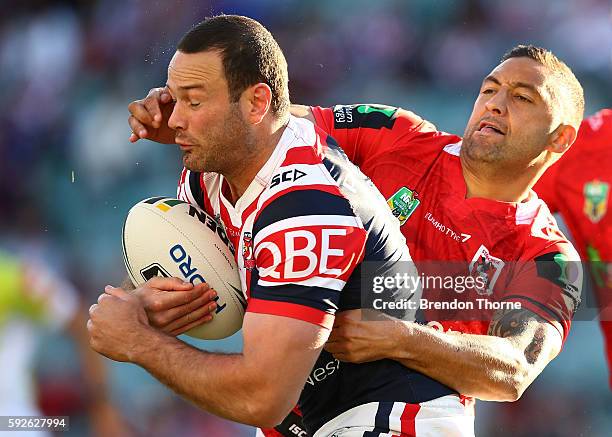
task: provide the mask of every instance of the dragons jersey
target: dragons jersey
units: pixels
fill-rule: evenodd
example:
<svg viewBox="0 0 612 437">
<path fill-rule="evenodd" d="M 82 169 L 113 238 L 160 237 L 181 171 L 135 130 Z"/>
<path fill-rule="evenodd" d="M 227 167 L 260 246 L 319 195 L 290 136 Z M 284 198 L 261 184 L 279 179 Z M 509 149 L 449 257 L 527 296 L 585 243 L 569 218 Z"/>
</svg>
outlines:
<svg viewBox="0 0 612 437">
<path fill-rule="evenodd" d="M 595 291 L 601 311 L 600 319 L 604 336 L 609 366 L 612 368 L 612 215 L 608 210 L 612 180 L 612 109 L 606 109 L 584 120 L 580 128 L 577 140 L 561 159 L 546 172 L 534 189 L 548 205 L 552 212 L 557 212 L 562 215 L 573 237 L 582 259 L 588 260 Z M 609 379 L 612 388 L 612 372 Z"/>
<path fill-rule="evenodd" d="M 235 205 L 227 201 L 229 188 L 222 175 L 214 173 L 198 173 L 184 170 L 179 183 L 178 196 L 218 218 L 233 245 L 247 303 L 246 311 L 291 317 L 331 329 L 336 311 L 360 308 L 361 300 L 362 267 L 365 262 L 376 263 L 378 275 L 393 274 L 410 256 L 397 222 L 387 207 L 385 200 L 366 177 L 352 164 L 331 138 L 308 121 L 291 118 L 274 152 Z M 449 388 L 394 361 L 386 360 L 363 364 L 341 363 L 323 350 L 306 382 L 299 403 L 307 429 L 314 431 L 327 421 L 350 408 L 370 402 L 391 401 L 411 403 L 434 399 L 452 392 Z M 398 290 L 396 298 L 412 299 L 419 296 Z"/>
<path fill-rule="evenodd" d="M 486 335 L 494 310 L 513 302 L 537 314 L 554 325 L 565 340 L 569 330 L 572 316 L 579 302 L 582 277 L 578 254 L 560 231 L 546 205 L 532 191 L 527 201 L 520 203 L 511 203 L 482 198 L 466 198 L 467 190 L 460 161 L 461 137 L 437 131 L 433 125 L 410 112 L 401 109 L 377 105 L 353 105 L 330 108 L 312 107 L 317 126 L 334 137 L 353 163 L 357 164 L 381 191 L 399 221 L 413 259 L 432 275 L 447 270 L 456 276 L 469 274 L 478 280 L 469 292 L 451 291 L 436 285 L 423 289 L 423 296 L 433 301 L 472 303 L 472 308 L 441 311 L 425 306 L 421 319 L 434 328 Z"/>
</svg>

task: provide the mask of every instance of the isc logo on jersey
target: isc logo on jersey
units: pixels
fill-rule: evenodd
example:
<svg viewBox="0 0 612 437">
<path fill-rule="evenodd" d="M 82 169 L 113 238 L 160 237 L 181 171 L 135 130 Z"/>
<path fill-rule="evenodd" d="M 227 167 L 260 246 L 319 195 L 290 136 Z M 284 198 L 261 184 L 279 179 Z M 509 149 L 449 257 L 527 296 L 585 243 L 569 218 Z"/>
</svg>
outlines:
<svg viewBox="0 0 612 437">
<path fill-rule="evenodd" d="M 272 224 L 256 234 L 254 244 L 254 255 L 259 269 L 260 285 L 277 285 L 290 283 L 317 286 L 341 290 L 344 286 L 352 268 L 361 260 L 366 232 L 356 221 L 355 217 L 341 216 L 307 216 L 288 219 Z M 318 222 L 333 222 L 316 224 Z"/>
</svg>

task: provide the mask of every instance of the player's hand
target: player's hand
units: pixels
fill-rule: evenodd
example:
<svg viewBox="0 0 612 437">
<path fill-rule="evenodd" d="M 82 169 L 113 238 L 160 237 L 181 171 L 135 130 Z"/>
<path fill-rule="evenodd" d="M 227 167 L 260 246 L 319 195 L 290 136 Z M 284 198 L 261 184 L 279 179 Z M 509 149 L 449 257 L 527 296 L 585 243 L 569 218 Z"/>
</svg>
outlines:
<svg viewBox="0 0 612 437">
<path fill-rule="evenodd" d="M 214 300 L 218 294 L 205 283 L 199 284 L 195 286 L 178 278 L 154 277 L 132 292 L 140 301 L 144 308 L 151 326 L 161 330 L 167 334 L 176 336 L 204 323 L 210 322 L 217 307 Z"/>
<path fill-rule="evenodd" d="M 390 354 L 386 351 L 395 347 L 392 332 L 399 321 L 389 318 L 382 321 L 363 321 L 360 310 L 353 310 L 337 313 L 332 332 L 324 348 L 337 359 L 341 361 L 356 363 L 370 362 L 387 358 Z"/>
<path fill-rule="evenodd" d="M 118 361 L 130 361 L 130 355 L 142 342 L 145 337 L 152 329 L 149 325 L 145 311 L 137 297 L 132 295 L 120 288 L 107 286 L 104 293 L 98 298 L 98 303 L 91 306 L 89 312 L 90 318 L 87 323 L 90 346 L 97 352 L 111 359 Z"/>
<path fill-rule="evenodd" d="M 129 139 L 132 144 L 140 139 L 148 139 L 159 143 L 172 144 L 175 142 L 175 131 L 168 127 L 168 121 L 174 107 L 174 103 L 167 89 L 167 88 L 152 88 L 145 98 L 131 102 L 128 106 L 130 114 L 128 120 L 132 133 Z"/>
</svg>

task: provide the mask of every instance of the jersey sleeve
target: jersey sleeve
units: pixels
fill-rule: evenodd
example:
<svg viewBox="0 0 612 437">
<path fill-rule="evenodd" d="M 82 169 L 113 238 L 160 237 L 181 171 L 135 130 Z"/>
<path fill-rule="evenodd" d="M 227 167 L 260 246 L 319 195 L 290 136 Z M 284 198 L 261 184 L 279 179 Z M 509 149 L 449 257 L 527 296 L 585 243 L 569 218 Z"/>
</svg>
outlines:
<svg viewBox="0 0 612 437">
<path fill-rule="evenodd" d="M 578 254 L 570 243 L 566 241 L 556 241 L 546 247 L 528 259 L 517 262 L 512 268 L 514 270 L 507 284 L 502 301 L 517 302 L 521 304 L 521 308 L 529 310 L 547 321 L 557 328 L 561 326 L 560 333 L 564 343 L 570 330 L 572 318 L 580 303 L 583 283 L 583 268 Z"/>
<path fill-rule="evenodd" d="M 360 104 L 356 105 L 337 105 L 332 108 L 312 107 L 311 109 L 317 126 L 323 130 L 336 140 L 352 162 L 361 167 L 369 160 L 379 155 L 388 153 L 400 144 L 414 143 L 417 148 L 416 141 L 422 134 L 429 138 L 437 133 L 436 127 L 412 112 L 391 106 L 367 104 Z"/>
<path fill-rule="evenodd" d="M 354 213 L 347 199 L 338 194 L 316 189 L 291 190 L 273 200 L 261 210 L 253 225 L 252 247 L 255 264 L 250 277 L 250 293 L 247 311 L 288 317 L 302 320 L 331 329 L 335 313 L 339 308 L 340 295 L 348 279 L 362 259 L 367 236 L 363 224 Z"/>
</svg>

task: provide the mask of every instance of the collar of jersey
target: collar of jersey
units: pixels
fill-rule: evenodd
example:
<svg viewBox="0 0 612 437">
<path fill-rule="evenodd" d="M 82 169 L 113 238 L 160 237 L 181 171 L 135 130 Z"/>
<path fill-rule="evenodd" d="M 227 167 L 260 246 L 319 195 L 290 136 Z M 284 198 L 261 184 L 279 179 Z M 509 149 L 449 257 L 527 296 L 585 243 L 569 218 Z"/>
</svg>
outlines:
<svg viewBox="0 0 612 437">
<path fill-rule="evenodd" d="M 229 202 L 221 192 L 220 199 L 231 214 L 233 223 L 237 218 L 241 222 L 241 214 L 262 192 L 269 182 L 275 172 L 282 162 L 288 149 L 298 136 L 300 128 L 297 118 L 290 115 L 288 123 L 276 147 L 271 155 L 234 206 Z M 224 177 L 220 175 L 221 188 L 224 186 Z"/>
</svg>

